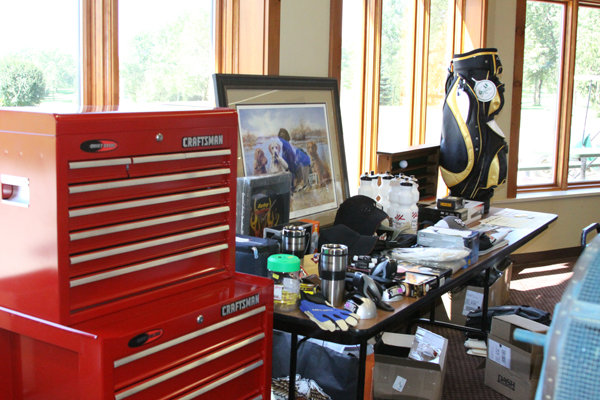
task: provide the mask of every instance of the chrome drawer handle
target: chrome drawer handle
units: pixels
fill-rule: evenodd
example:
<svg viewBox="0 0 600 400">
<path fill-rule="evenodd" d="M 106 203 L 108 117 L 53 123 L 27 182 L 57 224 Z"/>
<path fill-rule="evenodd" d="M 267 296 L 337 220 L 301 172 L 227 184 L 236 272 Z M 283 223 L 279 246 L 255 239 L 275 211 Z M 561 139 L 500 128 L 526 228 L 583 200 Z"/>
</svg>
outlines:
<svg viewBox="0 0 600 400">
<path fill-rule="evenodd" d="M 137 272 L 191 258 L 206 254 L 217 252 L 228 248 L 228 244 L 221 244 L 219 245 L 213 246 L 164 258 L 148 262 L 114 270 L 89 276 L 74 279 L 70 281 L 70 287 L 72 288 L 104 280 L 113 278 L 131 273 Z M 213 267 L 202 271 L 206 273 L 218 269 Z"/>
<path fill-rule="evenodd" d="M 232 171 L 228 168 L 221 168 L 212 170 L 192 172 L 168 175 L 147 177 L 143 178 L 136 178 L 92 184 L 77 185 L 69 187 L 69 194 L 81 193 L 105 190 L 132 187 L 136 186 L 181 180 L 192 179 L 211 176 L 226 175 Z"/>
<path fill-rule="evenodd" d="M 109 212 L 146 206 L 168 203 L 197 198 L 206 197 L 219 194 L 229 193 L 230 191 L 229 187 L 221 187 L 223 188 L 208 189 L 186 193 L 164 196 L 132 201 L 114 203 L 108 205 L 88 207 L 69 210 L 69 218 L 78 217 Z"/>
<path fill-rule="evenodd" d="M 242 320 L 246 319 L 265 312 L 267 307 L 261 306 L 247 312 L 214 324 L 202 329 L 198 330 L 148 349 L 114 361 L 114 369 L 143 358 L 191 340 L 206 334 L 231 325 Z"/>
<path fill-rule="evenodd" d="M 161 162 L 182 160 L 200 158 L 222 156 L 231 154 L 231 149 L 224 149 L 222 150 L 217 150 L 196 152 L 182 153 L 176 153 L 164 155 L 147 156 L 143 156 L 133 157 L 133 164 L 149 163 L 154 162 Z"/>
<path fill-rule="evenodd" d="M 77 256 L 70 257 L 71 266 L 84 262 L 95 260 L 112 256 L 136 251 L 151 248 L 157 246 L 173 243 L 229 230 L 229 225 L 221 225 L 213 227 L 171 236 L 163 238 L 137 243 L 130 245 L 122 246 L 100 251 L 82 254 Z"/>
<path fill-rule="evenodd" d="M 155 378 L 135 386 L 128 390 L 119 393 L 114 397 L 118 400 L 123 399 L 178 376 L 191 370 L 199 367 L 211 361 L 215 360 L 242 348 L 265 338 L 265 333 L 261 333 L 231 345 L 213 353 L 175 369 L 172 370 Z"/>
<path fill-rule="evenodd" d="M 137 222 L 115 225 L 109 227 L 89 230 L 72 233 L 69 236 L 71 241 L 74 241 L 99 236 L 105 235 L 159 225 L 169 223 L 191 219 L 212 215 L 229 212 L 230 208 L 227 206 L 223 206 L 179 214 L 163 217 L 145 220 Z"/>
</svg>

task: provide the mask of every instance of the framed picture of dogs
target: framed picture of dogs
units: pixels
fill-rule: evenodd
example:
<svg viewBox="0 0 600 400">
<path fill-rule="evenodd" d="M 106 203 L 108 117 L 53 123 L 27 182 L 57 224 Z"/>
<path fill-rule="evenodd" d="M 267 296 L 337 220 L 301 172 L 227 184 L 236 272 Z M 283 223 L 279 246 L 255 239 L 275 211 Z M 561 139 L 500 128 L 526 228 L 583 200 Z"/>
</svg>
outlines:
<svg viewBox="0 0 600 400">
<path fill-rule="evenodd" d="M 237 176 L 257 176 L 275 174 L 286 171 L 292 175 L 290 191 L 290 220 L 309 218 L 319 220 L 323 225 L 332 224 L 338 207 L 349 195 L 337 84 L 336 79 L 248 75 L 214 74 L 214 80 L 217 103 L 219 107 L 235 108 L 238 112 L 239 134 Z"/>
</svg>

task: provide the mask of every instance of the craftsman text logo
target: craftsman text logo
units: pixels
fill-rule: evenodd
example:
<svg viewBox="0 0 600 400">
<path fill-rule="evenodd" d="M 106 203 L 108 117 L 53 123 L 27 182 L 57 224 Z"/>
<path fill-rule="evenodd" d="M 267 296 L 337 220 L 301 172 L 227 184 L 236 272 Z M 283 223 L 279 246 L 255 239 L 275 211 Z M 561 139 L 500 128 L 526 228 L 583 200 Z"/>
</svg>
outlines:
<svg viewBox="0 0 600 400">
<path fill-rule="evenodd" d="M 206 136 L 201 136 L 183 137 L 182 142 L 182 148 L 199 147 L 206 147 L 219 145 L 223 145 L 223 135 L 208 135 Z"/>
<path fill-rule="evenodd" d="M 515 391 L 515 382 L 510 379 L 499 374 L 498 373 L 497 379 L 498 383 L 505 386 L 513 391 Z"/>
<path fill-rule="evenodd" d="M 118 148 L 118 143 L 112 140 L 100 139 L 96 140 L 91 140 L 81 143 L 80 149 L 86 152 L 92 153 L 96 153 L 112 151 Z"/>
<path fill-rule="evenodd" d="M 226 305 L 222 306 L 222 310 L 221 313 L 223 317 L 243 310 L 253 306 L 259 304 L 259 294 L 255 294 L 255 295 Z"/>
</svg>

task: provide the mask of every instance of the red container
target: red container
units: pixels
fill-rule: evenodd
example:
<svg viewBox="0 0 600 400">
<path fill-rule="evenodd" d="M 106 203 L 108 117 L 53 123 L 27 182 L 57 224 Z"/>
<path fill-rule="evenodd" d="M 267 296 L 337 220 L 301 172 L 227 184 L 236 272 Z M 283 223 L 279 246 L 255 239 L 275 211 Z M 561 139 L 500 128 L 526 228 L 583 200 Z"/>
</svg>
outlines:
<svg viewBox="0 0 600 400">
<path fill-rule="evenodd" d="M 0 307 L 0 389 L 0 398 L 18 400 L 37 399 L 52 400 L 75 399 L 89 400 L 112 399 L 126 400 L 153 399 L 270 399 L 273 298 L 273 283 L 267 278 L 235 273 L 232 278 L 219 281 L 67 327 Z"/>
<path fill-rule="evenodd" d="M 57 323 L 70 325 L 196 287 L 231 277 L 235 270 L 235 185 L 237 161 L 237 117 L 234 110 L 106 111 L 91 109 L 74 113 L 48 113 L 23 109 L 2 109 L 0 113 L 0 180 L 2 184 L 2 200 L 0 204 L 0 306 Z"/>
</svg>

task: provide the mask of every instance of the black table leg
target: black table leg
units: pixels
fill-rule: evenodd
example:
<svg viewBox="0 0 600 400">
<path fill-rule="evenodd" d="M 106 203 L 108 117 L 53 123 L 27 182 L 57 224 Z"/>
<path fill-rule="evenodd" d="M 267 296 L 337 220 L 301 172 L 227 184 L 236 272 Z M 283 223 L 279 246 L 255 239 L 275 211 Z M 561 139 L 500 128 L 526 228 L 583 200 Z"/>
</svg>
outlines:
<svg viewBox="0 0 600 400">
<path fill-rule="evenodd" d="M 484 283 L 483 294 L 482 312 L 481 325 L 481 330 L 484 340 L 487 336 L 488 332 L 488 315 L 487 317 L 488 312 L 489 292 L 489 288 L 490 268 L 486 268 L 485 271 Z"/>
<path fill-rule="evenodd" d="M 288 400 L 295 400 L 295 391 L 297 360 L 298 334 L 291 333 L 290 358 L 288 389 Z"/>
<path fill-rule="evenodd" d="M 358 376 L 357 387 L 356 400 L 362 400 L 364 397 L 366 366 L 367 342 L 361 342 L 359 350 L 359 361 Z"/>
</svg>

